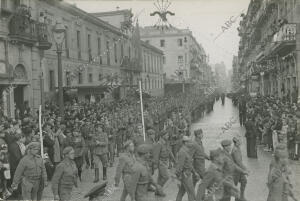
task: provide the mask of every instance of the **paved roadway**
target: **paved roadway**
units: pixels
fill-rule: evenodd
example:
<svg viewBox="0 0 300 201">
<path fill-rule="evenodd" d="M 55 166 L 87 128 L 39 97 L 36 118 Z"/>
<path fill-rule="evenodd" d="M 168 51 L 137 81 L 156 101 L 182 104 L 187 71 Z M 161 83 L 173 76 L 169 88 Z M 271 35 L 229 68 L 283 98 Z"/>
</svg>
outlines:
<svg viewBox="0 0 300 201">
<path fill-rule="evenodd" d="M 268 193 L 268 190 L 266 186 L 266 181 L 268 169 L 271 158 L 271 154 L 263 151 L 261 147 L 258 150 L 258 159 L 248 159 L 246 156 L 245 140 L 244 136 L 245 130 L 239 126 L 238 119 L 238 111 L 232 104 L 231 99 L 226 99 L 225 105 L 221 106 L 221 101 L 215 103 L 214 109 L 211 113 L 207 114 L 200 120 L 192 125 L 192 130 L 202 128 L 204 132 L 204 139 L 203 141 L 206 152 L 209 153 L 209 150 L 217 148 L 223 139 L 232 139 L 233 135 L 238 137 L 243 141 L 242 149 L 244 162 L 250 171 L 250 176 L 248 176 L 248 182 L 246 192 L 246 196 L 249 201 L 266 201 Z M 83 195 L 94 186 L 93 182 L 93 170 L 85 169 L 83 173 L 83 181 L 79 184 L 79 188 L 75 189 L 73 193 L 72 200 L 76 201 L 88 199 L 83 199 Z M 176 196 L 178 189 L 178 181 L 170 179 L 167 183 L 165 189 L 167 196 L 164 198 L 154 196 L 154 192 L 150 194 L 151 201 L 175 201 Z M 296 197 L 300 199 L 300 163 L 298 162 L 291 161 L 293 170 L 295 175 L 293 178 L 293 182 L 296 190 Z M 113 192 L 111 196 L 103 199 L 99 199 L 99 201 L 118 201 L 122 190 L 120 189 Z M 110 185 L 113 184 L 113 180 L 116 163 L 113 168 L 109 168 L 108 173 L 109 180 L 108 181 Z M 231 120 L 235 120 L 235 121 L 230 128 L 222 134 L 220 134 L 225 123 Z M 44 193 L 44 199 L 48 200 L 53 198 L 49 184 Z M 187 201 L 187 197 L 186 195 L 182 201 Z M 156 179 L 156 173 L 154 177 Z M 128 197 L 127 200 L 131 200 Z"/>
</svg>

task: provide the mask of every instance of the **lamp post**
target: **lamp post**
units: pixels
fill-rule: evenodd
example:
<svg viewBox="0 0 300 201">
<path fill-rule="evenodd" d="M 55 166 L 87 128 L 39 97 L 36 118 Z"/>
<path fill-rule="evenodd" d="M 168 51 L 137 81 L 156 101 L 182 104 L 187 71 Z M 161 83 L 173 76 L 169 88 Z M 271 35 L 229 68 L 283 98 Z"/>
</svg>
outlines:
<svg viewBox="0 0 300 201">
<path fill-rule="evenodd" d="M 64 111 L 63 92 L 63 86 L 62 67 L 62 57 L 61 59 L 62 51 L 62 46 L 64 41 L 65 33 L 65 28 L 63 24 L 59 21 L 57 21 L 52 31 L 53 33 L 53 37 L 56 44 L 57 50 L 56 49 L 58 60 L 58 82 L 59 108 L 59 112 L 61 117 L 63 118 L 64 116 Z"/>
</svg>

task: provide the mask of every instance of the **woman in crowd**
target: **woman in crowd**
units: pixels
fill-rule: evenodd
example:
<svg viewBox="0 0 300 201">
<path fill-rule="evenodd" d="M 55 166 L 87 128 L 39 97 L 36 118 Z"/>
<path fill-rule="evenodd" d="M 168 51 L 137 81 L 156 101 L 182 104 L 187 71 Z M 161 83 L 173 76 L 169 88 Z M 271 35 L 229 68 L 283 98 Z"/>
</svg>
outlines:
<svg viewBox="0 0 300 201">
<path fill-rule="evenodd" d="M 72 190 L 74 186 L 77 187 L 78 172 L 77 169 L 75 162 L 74 163 L 75 152 L 73 148 L 69 146 L 69 147 L 64 148 L 63 152 L 64 158 L 62 162 L 56 167 L 52 180 L 52 189 L 54 197 L 54 200 L 58 200 L 63 201 L 71 200 L 71 196 Z"/>
</svg>

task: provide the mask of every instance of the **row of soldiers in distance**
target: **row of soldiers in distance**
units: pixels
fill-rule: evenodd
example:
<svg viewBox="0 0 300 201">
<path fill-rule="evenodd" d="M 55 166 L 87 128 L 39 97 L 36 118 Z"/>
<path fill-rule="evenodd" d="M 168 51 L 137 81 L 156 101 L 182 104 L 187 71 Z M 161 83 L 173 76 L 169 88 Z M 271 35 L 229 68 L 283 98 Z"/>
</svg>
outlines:
<svg viewBox="0 0 300 201">
<path fill-rule="evenodd" d="M 99 103 L 82 105 L 78 104 L 73 104 L 77 107 L 66 107 L 66 116 L 64 120 L 58 116 L 55 108 L 47 107 L 49 113 L 44 115 L 45 119 L 43 137 L 44 147 L 49 157 L 50 161 L 56 166 L 63 160 L 63 151 L 66 146 L 68 138 L 80 139 L 80 142 L 75 142 L 70 144 L 75 150 L 75 160 L 78 173 L 81 172 L 84 157 L 89 165 L 90 158 L 93 158 L 92 163 L 95 167 L 95 182 L 99 182 L 99 162 L 101 161 L 103 165 L 103 179 L 106 179 L 106 170 L 109 156 L 110 160 L 113 159 L 115 150 L 113 145 L 118 143 L 110 143 L 111 137 L 111 132 L 122 133 L 121 129 L 117 125 L 116 130 L 108 130 L 112 127 L 109 123 L 121 118 L 124 122 L 124 117 L 129 116 L 133 117 L 131 123 L 128 121 L 128 123 L 138 130 L 133 129 L 133 133 L 131 138 L 141 134 L 141 128 L 137 125 L 139 113 L 139 103 L 132 101 L 123 101 L 121 102 Z M 188 111 L 195 110 L 204 106 L 203 95 L 199 93 L 194 93 L 183 96 L 183 95 L 175 97 L 150 100 L 147 102 L 149 111 L 153 111 L 153 107 L 160 116 L 163 111 L 173 110 L 179 106 L 183 106 L 180 114 L 188 114 Z M 26 138 L 25 145 L 33 141 L 39 141 L 37 125 L 37 120 L 34 116 L 28 115 L 24 119 L 20 119 L 21 123 L 18 128 L 23 131 L 19 133 L 20 139 Z M 31 171 L 19 172 L 19 177 L 23 177 L 27 178 L 34 183 L 31 179 Z M 29 199 L 36 199 L 37 194 L 26 195 L 22 196 Z M 92 125 L 96 125 L 92 132 L 84 132 L 84 127 L 92 128 Z M 14 137 L 15 131 L 8 131 L 5 136 Z M 35 178 L 41 178 L 39 174 L 44 171 L 39 171 L 33 174 Z M 37 192 L 36 187 L 43 188 L 40 184 L 30 189 Z M 84 154 L 85 147 L 89 147 L 89 154 Z M 119 144 L 121 145 L 119 151 L 122 149 L 124 138 Z M 16 162 L 15 171 L 22 156 Z M 109 115 L 109 111 L 113 111 L 113 115 Z M 177 108 L 174 113 L 179 114 Z M 20 182 L 19 178 L 16 178 L 17 183 Z M 124 128 L 131 127 L 125 124 Z M 12 154 L 9 150 L 8 156 Z M 14 172 L 11 172 L 12 176 L 14 176 Z M 14 187 L 18 186 L 15 182 Z M 86 136 L 87 133 L 92 136 Z M 112 119 L 107 118 L 112 116 Z M 107 153 L 109 149 L 111 152 Z M 69 131 L 72 135 L 68 134 Z M 152 122 L 147 120 L 146 122 Z M 176 146 L 178 151 L 178 145 Z M 147 119 L 147 111 L 146 118 Z"/>
</svg>

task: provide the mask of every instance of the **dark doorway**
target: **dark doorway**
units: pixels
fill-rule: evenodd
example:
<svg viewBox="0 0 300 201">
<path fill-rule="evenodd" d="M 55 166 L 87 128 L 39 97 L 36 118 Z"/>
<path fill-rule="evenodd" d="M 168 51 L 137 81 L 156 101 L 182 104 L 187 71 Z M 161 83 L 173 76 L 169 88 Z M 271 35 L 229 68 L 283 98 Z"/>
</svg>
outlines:
<svg viewBox="0 0 300 201">
<path fill-rule="evenodd" d="M 23 114 L 24 110 L 24 86 L 20 85 L 18 85 L 14 90 L 14 98 L 15 106 L 16 108 L 14 109 L 18 109 L 20 112 L 20 114 Z"/>
</svg>

